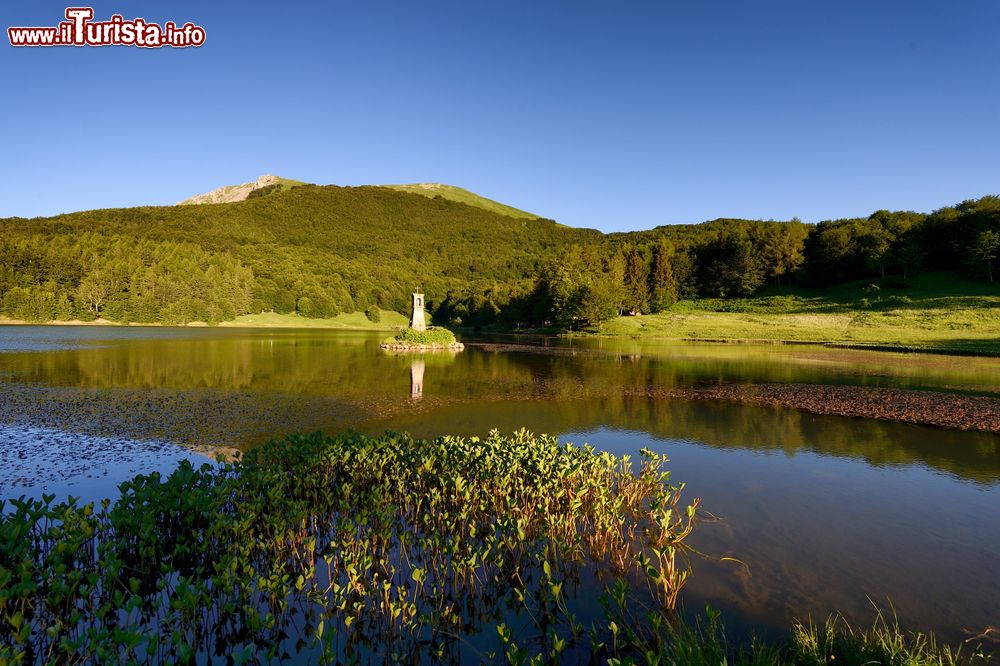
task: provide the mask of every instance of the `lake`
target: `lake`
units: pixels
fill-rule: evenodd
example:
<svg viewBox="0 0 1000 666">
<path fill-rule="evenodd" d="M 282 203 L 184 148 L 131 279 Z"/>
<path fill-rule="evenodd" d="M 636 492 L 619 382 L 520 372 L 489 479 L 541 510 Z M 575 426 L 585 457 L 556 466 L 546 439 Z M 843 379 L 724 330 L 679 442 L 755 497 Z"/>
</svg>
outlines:
<svg viewBox="0 0 1000 666">
<path fill-rule="evenodd" d="M 117 484 L 137 473 L 167 472 L 183 458 L 197 460 L 250 447 L 285 433 L 353 428 L 370 434 L 393 428 L 418 435 L 475 434 L 521 428 L 635 457 L 643 446 L 669 455 L 673 481 L 686 483 L 685 496 L 700 497 L 715 519 L 699 525 L 692 544 L 714 559 L 695 560 L 693 577 L 682 598 L 689 610 L 709 604 L 722 610 L 731 629 L 768 634 L 786 631 L 793 617 L 822 619 L 836 610 L 863 623 L 871 620 L 873 604 L 895 610 L 905 627 L 934 631 L 950 642 L 1000 623 L 1000 436 L 865 419 L 816 415 L 796 410 L 672 397 L 666 389 L 757 383 L 817 383 L 932 390 L 973 395 L 1000 396 L 1000 359 L 908 355 L 834 349 L 811 345 L 738 345 L 595 339 L 514 338 L 470 339 L 463 354 L 391 355 L 377 349 L 383 334 L 308 330 L 37 327 L 0 327 L 0 499 L 49 492 L 92 499 L 115 496 Z M 722 555 L 746 563 L 718 562 Z"/>
</svg>

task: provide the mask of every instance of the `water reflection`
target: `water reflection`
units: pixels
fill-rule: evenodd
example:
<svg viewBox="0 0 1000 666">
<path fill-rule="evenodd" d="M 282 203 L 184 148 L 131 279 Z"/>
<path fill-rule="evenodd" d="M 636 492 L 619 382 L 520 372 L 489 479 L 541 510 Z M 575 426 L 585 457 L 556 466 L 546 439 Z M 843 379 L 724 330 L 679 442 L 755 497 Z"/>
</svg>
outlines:
<svg viewBox="0 0 1000 666">
<path fill-rule="evenodd" d="M 415 401 L 423 397 L 423 389 L 425 362 L 422 357 L 417 357 L 412 360 L 410 368 L 411 386 L 410 395 L 411 399 Z"/>
<path fill-rule="evenodd" d="M 684 598 L 687 605 L 698 610 L 708 603 L 758 628 L 769 627 L 780 632 L 795 616 L 821 619 L 836 611 L 863 623 L 871 619 L 873 602 L 887 609 L 891 602 L 905 626 L 934 630 L 953 642 L 1000 620 L 1000 575 L 994 566 L 1000 542 L 1000 486 L 970 483 L 920 463 L 872 465 L 862 458 L 826 453 L 821 447 L 785 449 L 774 446 L 711 446 L 696 440 L 655 436 L 646 433 L 600 427 L 588 430 L 562 433 L 563 441 L 586 442 L 616 453 L 635 453 L 644 446 L 669 456 L 672 478 L 686 483 L 686 494 L 703 498 L 705 508 L 721 519 L 700 525 L 691 544 L 705 553 L 739 558 L 747 567 L 699 559 Z M 817 434 L 837 432 L 823 423 L 812 431 Z M 845 421 L 827 416 L 817 421 Z"/>
<path fill-rule="evenodd" d="M 625 376 L 614 390 L 601 390 L 601 362 L 592 360 L 592 373 L 579 376 L 579 384 L 565 376 L 572 368 L 563 357 L 507 354 L 505 361 L 531 371 L 530 389 L 517 396 L 498 388 L 514 371 L 497 378 L 491 364 L 479 369 L 491 379 L 496 399 L 463 401 L 438 406 L 432 413 L 401 413 L 363 425 L 371 433 L 389 427 L 433 437 L 445 422 L 448 432 L 471 435 L 524 427 L 638 459 L 640 449 L 647 448 L 670 455 L 673 478 L 686 484 L 688 496 L 704 498 L 706 508 L 720 519 L 701 525 L 692 544 L 704 553 L 738 559 L 747 566 L 700 559 L 684 599 L 689 608 L 715 607 L 723 610 L 737 631 L 782 634 L 794 618 L 812 617 L 820 620 L 837 611 L 862 624 L 873 619 L 873 603 L 897 613 L 904 626 L 934 630 L 946 641 L 961 641 L 1000 619 L 1000 576 L 991 565 L 1000 546 L 1000 436 L 881 421 L 814 415 L 796 410 L 679 399 L 662 399 L 631 390 L 659 372 L 648 359 L 627 353 L 604 360 Z M 449 370 L 435 377 L 428 394 L 451 389 Z M 589 358 L 578 351 L 570 359 Z"/>
<path fill-rule="evenodd" d="M 25 447 L 37 437 L 32 428 L 83 435 L 93 441 L 170 442 L 189 446 L 249 446 L 292 431 L 359 429 L 374 433 L 391 428 L 428 436 L 526 428 L 622 453 L 648 446 L 671 455 L 673 476 L 724 520 L 702 526 L 697 537 L 704 551 L 745 560 L 750 569 L 699 562 L 687 599 L 691 604 L 712 603 L 755 625 L 785 626 L 792 615 L 840 610 L 864 618 L 871 599 L 891 599 L 903 621 L 953 637 L 1000 622 L 1000 573 L 994 565 L 1000 546 L 1000 436 L 861 419 L 818 416 L 798 411 L 667 397 L 660 389 L 732 382 L 825 382 L 992 393 L 1000 391 L 1000 360 L 877 354 L 811 347 L 667 345 L 626 341 L 544 341 L 545 349 L 469 345 L 463 354 L 387 355 L 378 350 L 379 335 L 310 331 L 64 330 L 0 327 L 0 382 L 0 421 L 15 434 L 0 442 L 8 456 L 27 450 L 33 464 L 44 466 L 44 455 L 74 459 L 78 437 L 65 435 L 55 449 Z M 108 449 L 123 457 L 141 444 Z M 50 478 L 47 490 L 72 491 Z"/>
</svg>

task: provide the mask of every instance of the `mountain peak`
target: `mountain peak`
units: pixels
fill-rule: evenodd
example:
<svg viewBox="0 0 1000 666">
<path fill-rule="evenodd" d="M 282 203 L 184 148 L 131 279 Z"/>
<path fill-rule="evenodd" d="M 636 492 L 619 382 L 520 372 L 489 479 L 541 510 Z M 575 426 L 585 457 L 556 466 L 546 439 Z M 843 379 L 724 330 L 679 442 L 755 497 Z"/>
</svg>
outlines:
<svg viewBox="0 0 1000 666">
<path fill-rule="evenodd" d="M 193 205 L 236 202 L 247 199 L 253 191 L 276 185 L 284 189 L 289 189 L 296 186 L 306 184 L 301 181 L 292 180 L 269 174 L 260 175 L 255 182 L 225 186 L 205 193 L 193 196 L 178 203 L 177 205 Z"/>
<path fill-rule="evenodd" d="M 441 198 L 483 209 L 509 217 L 524 219 L 537 219 L 537 215 L 509 206 L 462 188 L 437 182 L 423 182 L 410 184 L 377 186 L 430 198 Z M 281 191 L 307 184 L 301 181 L 293 180 L 270 174 L 265 174 L 258 177 L 256 181 L 242 184 L 225 186 L 181 201 L 176 205 L 194 205 L 239 202 L 254 196 L 262 196 L 275 191 Z M 266 192 L 254 193 L 265 188 L 269 188 Z"/>
</svg>

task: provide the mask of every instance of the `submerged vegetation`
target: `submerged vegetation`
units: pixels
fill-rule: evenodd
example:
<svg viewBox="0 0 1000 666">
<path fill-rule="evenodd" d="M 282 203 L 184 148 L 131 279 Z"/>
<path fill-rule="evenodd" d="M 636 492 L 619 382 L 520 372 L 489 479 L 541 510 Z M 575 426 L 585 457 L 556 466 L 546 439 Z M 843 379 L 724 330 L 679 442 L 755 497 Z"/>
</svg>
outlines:
<svg viewBox="0 0 1000 666">
<path fill-rule="evenodd" d="M 0 505 L 0 656 L 3 663 L 129 662 L 199 662 L 223 658 L 244 664 L 306 656 L 315 661 L 490 661 L 520 664 L 567 660 L 657 664 L 947 664 L 987 660 L 978 652 L 958 653 L 881 621 L 865 632 L 832 620 L 821 626 L 797 625 L 785 646 L 729 644 L 716 611 L 692 622 L 676 612 L 677 598 L 690 573 L 686 541 L 697 521 L 699 500 L 686 504 L 664 468 L 665 458 L 645 450 L 636 470 L 629 459 L 519 432 L 506 436 L 493 432 L 486 439 L 445 437 L 430 441 L 392 433 L 372 438 L 356 434 L 295 436 L 259 447 L 233 462 L 196 468 L 185 462 L 166 479 L 152 473 L 122 484 L 120 498 L 97 507 L 75 502 L 15 500 Z"/>
<path fill-rule="evenodd" d="M 287 658 L 303 650 L 326 661 L 341 658 L 381 661 L 418 653 L 434 659 L 506 655 L 516 662 L 535 654 L 551 660 L 568 651 L 613 656 L 631 654 L 668 622 L 688 573 L 684 542 L 696 522 L 698 501 L 682 506 L 680 488 L 669 485 L 663 457 L 646 452 L 636 474 L 626 459 L 520 432 L 509 436 L 425 441 L 389 433 L 372 439 L 358 435 L 294 437 L 255 449 L 236 462 L 197 469 L 185 463 L 166 480 L 155 474 L 123 484 L 119 500 L 99 508 L 68 502 L 12 500 L 0 519 L 0 623 L 10 630 L 0 634 L 0 658 L 22 663 L 131 660 L 180 661 L 232 654 L 238 661 Z M 577 588 L 583 584 L 606 596 L 607 621 L 578 617 Z"/>
</svg>

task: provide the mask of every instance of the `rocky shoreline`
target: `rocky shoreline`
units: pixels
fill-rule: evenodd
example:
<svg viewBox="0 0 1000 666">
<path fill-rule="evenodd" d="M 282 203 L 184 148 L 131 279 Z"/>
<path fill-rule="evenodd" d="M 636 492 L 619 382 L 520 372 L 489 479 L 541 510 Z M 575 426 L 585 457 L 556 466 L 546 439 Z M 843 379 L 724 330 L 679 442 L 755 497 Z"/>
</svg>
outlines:
<svg viewBox="0 0 1000 666">
<path fill-rule="evenodd" d="M 858 417 L 912 423 L 958 429 L 1000 433 L 1000 399 L 993 397 L 955 394 L 924 390 L 812 384 L 730 384 L 694 390 L 694 397 L 739 402 L 749 404 L 794 408 L 818 414 Z"/>
<path fill-rule="evenodd" d="M 463 351 L 465 347 L 463 343 L 457 342 L 446 344 L 440 344 L 436 343 L 430 344 L 421 344 L 401 342 L 384 342 L 380 344 L 380 348 L 387 351 L 412 352 L 455 351 L 453 352 Z"/>
<path fill-rule="evenodd" d="M 1000 433 L 1000 397 L 957 394 L 926 390 L 797 383 L 783 384 L 762 383 L 758 384 L 723 384 L 711 386 L 671 387 L 648 386 L 638 393 L 654 398 L 721 401 L 768 407 L 789 408 L 820 415 L 853 417 L 933 426 L 961 430 Z"/>
</svg>

